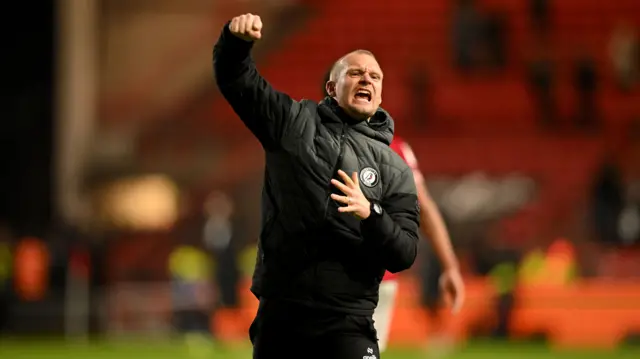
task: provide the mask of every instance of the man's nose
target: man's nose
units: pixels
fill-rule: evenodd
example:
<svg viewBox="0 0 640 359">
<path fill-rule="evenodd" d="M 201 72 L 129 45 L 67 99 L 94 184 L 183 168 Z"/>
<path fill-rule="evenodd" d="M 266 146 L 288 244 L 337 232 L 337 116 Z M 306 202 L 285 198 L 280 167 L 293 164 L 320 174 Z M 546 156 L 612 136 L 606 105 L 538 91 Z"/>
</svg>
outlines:
<svg viewBox="0 0 640 359">
<path fill-rule="evenodd" d="M 370 78 L 369 74 L 366 73 L 362 75 L 360 79 L 359 84 L 363 85 L 370 84 L 371 82 L 371 76 Z"/>
</svg>

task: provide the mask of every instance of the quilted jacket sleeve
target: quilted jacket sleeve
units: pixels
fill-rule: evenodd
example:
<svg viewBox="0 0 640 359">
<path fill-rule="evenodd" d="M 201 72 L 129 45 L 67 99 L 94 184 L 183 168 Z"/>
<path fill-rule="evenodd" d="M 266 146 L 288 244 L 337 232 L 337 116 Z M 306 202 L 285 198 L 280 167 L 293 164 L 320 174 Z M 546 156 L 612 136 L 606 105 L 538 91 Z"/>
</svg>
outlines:
<svg viewBox="0 0 640 359">
<path fill-rule="evenodd" d="M 419 214 L 420 210 L 413 176 L 410 168 L 406 167 L 404 171 L 397 175 L 391 182 L 385 196 L 381 202 L 384 211 L 381 216 L 372 215 L 361 222 L 361 228 L 364 239 L 375 243 L 378 249 L 383 262 L 383 266 L 390 272 L 395 273 L 410 268 L 414 263 L 417 253 L 418 242 Z"/>
<path fill-rule="evenodd" d="M 251 56 L 252 42 L 245 41 L 233 35 L 226 24 L 213 51 L 213 66 L 216 82 L 221 92 L 236 113 L 247 127 L 257 138 L 265 149 L 276 149 L 280 144 L 282 137 L 296 117 L 300 109 L 300 104 L 287 95 L 274 89 L 258 72 L 255 64 Z"/>
</svg>

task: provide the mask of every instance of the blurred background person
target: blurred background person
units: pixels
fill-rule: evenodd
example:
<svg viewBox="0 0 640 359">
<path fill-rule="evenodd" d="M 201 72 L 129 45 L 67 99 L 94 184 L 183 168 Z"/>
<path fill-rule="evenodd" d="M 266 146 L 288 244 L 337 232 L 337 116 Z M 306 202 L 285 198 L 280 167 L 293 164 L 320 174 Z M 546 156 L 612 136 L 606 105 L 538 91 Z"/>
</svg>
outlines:
<svg viewBox="0 0 640 359">
<path fill-rule="evenodd" d="M 616 78 L 618 87 L 624 92 L 630 91 L 637 82 L 640 69 L 640 41 L 638 38 L 637 30 L 634 24 L 624 21 L 620 21 L 615 27 L 611 35 L 609 42 L 609 50 L 610 58 Z"/>
<path fill-rule="evenodd" d="M 448 350 L 454 339 L 448 338 L 438 315 L 432 315 L 440 309 L 449 310 L 456 315 L 465 303 L 465 290 L 459 266 L 446 225 L 436 204 L 431 197 L 427 188 L 425 180 L 419 168 L 417 160 L 409 144 L 400 137 L 396 136 L 390 146 L 409 166 L 412 170 L 418 194 L 418 204 L 421 209 L 421 232 L 429 242 L 429 248 L 428 255 L 422 257 L 427 259 L 427 277 L 423 284 L 427 288 L 427 308 L 435 324 L 431 344 L 442 350 Z M 383 278 L 381 285 L 378 306 L 374 315 L 379 338 L 380 351 L 385 351 L 387 344 L 398 290 L 397 275 L 387 272 Z"/>
<path fill-rule="evenodd" d="M 213 288 L 212 277 L 213 271 L 212 262 L 206 251 L 201 246 L 184 243 L 177 246 L 171 253 L 169 260 L 169 270 L 171 274 L 173 319 L 174 327 L 177 332 L 183 334 L 187 344 L 193 351 L 198 352 L 203 348 L 207 348 L 212 338 L 211 327 L 211 315 L 215 292 Z"/>
<path fill-rule="evenodd" d="M 234 225 L 238 224 L 233 219 L 233 201 L 228 195 L 221 191 L 214 191 L 207 196 L 203 207 L 205 216 L 204 220 L 203 235 L 204 244 L 208 251 L 212 254 L 216 264 L 216 283 L 219 302 L 218 305 L 225 307 L 236 307 L 238 304 L 238 288 L 239 277 L 237 241 L 234 237 L 236 235 Z"/>
<path fill-rule="evenodd" d="M 427 129 L 432 120 L 434 109 L 433 99 L 434 91 L 432 87 L 431 78 L 432 74 L 429 72 L 427 60 L 417 60 L 406 69 L 405 78 L 412 98 L 411 103 L 411 107 L 409 111 L 409 115 L 417 128 Z"/>
<path fill-rule="evenodd" d="M 558 117 L 556 100 L 556 81 L 555 66 L 545 42 L 539 41 L 534 45 L 533 55 L 528 66 L 528 83 L 534 104 L 537 120 L 541 127 L 546 130 L 552 130 L 557 129 L 558 123 Z"/>
<path fill-rule="evenodd" d="M 507 45 L 508 41 L 507 34 L 509 33 L 507 17 L 501 10 L 491 10 L 484 15 L 482 29 L 482 42 L 483 64 L 489 71 L 502 71 L 506 66 L 508 59 Z"/>
<path fill-rule="evenodd" d="M 481 17 L 475 5 L 475 0 L 455 0 L 456 5 L 453 11 L 452 26 L 451 32 L 453 55 L 455 63 L 459 69 L 466 72 L 475 68 L 478 60 L 478 51 L 482 33 L 481 29 L 482 23 Z"/>
<path fill-rule="evenodd" d="M 625 187 L 621 171 L 614 159 L 612 155 L 608 155 L 605 159 L 596 175 L 592 191 L 592 211 L 593 229 L 595 234 L 599 241 L 615 243 L 619 243 L 619 236 L 618 225 L 625 201 Z"/>
<path fill-rule="evenodd" d="M 172 318 L 172 331 L 180 335 L 193 355 L 204 355 L 211 350 L 211 342 L 215 337 L 216 333 L 212 324 L 215 319 L 215 309 L 216 300 L 219 295 L 215 278 L 216 268 L 214 260 L 200 231 L 198 217 L 193 214 L 194 206 L 197 202 L 194 195 L 190 193 L 181 197 L 179 204 L 179 216 L 173 230 L 172 243 L 168 257 L 167 269 L 171 285 L 170 298 Z"/>
<path fill-rule="evenodd" d="M 581 50 L 575 58 L 574 67 L 574 85 L 577 97 L 577 105 L 575 118 L 575 122 L 578 127 L 582 129 L 595 129 L 601 125 L 600 122 L 598 99 L 596 95 L 601 80 L 593 58 L 587 51 Z"/>
<path fill-rule="evenodd" d="M 529 9 L 530 19 L 534 33 L 538 36 L 542 37 L 546 36 L 549 32 L 550 20 L 550 11 L 549 6 L 550 0 L 529 0 Z"/>
</svg>

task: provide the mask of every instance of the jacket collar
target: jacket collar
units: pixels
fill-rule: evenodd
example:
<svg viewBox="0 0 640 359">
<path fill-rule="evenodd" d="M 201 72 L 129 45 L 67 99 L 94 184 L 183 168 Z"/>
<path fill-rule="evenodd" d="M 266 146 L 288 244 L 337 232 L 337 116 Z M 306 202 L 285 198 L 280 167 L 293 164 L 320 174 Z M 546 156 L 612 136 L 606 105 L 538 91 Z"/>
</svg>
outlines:
<svg viewBox="0 0 640 359">
<path fill-rule="evenodd" d="M 394 127 L 394 122 L 390 115 L 380 107 L 369 121 L 363 120 L 356 120 L 349 116 L 339 106 L 336 100 L 330 97 L 327 97 L 319 103 L 319 113 L 323 122 L 329 122 L 345 124 L 354 130 L 363 134 L 366 136 L 389 145 L 393 139 Z"/>
</svg>

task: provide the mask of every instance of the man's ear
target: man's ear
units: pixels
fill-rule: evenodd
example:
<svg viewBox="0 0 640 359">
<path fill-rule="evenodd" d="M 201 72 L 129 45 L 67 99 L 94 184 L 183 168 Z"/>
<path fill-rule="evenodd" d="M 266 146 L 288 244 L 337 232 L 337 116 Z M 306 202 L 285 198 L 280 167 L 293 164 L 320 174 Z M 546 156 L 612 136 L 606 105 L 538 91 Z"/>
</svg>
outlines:
<svg viewBox="0 0 640 359">
<path fill-rule="evenodd" d="M 333 97 L 337 96 L 336 95 L 336 90 L 335 92 L 336 86 L 336 85 L 335 81 L 327 81 L 325 85 L 325 89 L 328 96 Z"/>
</svg>

